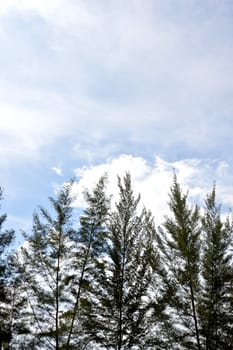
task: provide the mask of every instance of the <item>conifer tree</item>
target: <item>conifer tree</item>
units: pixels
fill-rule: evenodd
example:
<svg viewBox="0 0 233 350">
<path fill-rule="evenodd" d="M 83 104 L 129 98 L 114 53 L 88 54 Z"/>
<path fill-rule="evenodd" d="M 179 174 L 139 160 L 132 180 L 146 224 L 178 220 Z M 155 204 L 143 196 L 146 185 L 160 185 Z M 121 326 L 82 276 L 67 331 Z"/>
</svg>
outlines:
<svg viewBox="0 0 233 350">
<path fill-rule="evenodd" d="M 10 314 L 9 305 L 9 301 L 10 303 L 8 290 L 9 280 L 8 282 L 10 272 L 8 268 L 8 254 L 6 250 L 12 242 L 14 235 L 14 231 L 10 230 L 2 231 L 3 225 L 5 222 L 7 217 L 6 213 L 0 216 L 0 350 L 5 342 L 7 345 L 10 341 L 11 335 Z M 3 192 L 2 188 L 0 186 L 0 200 L 2 200 Z"/>
<path fill-rule="evenodd" d="M 21 311 L 22 321 L 25 325 L 25 333 L 22 341 L 29 344 L 27 348 L 40 349 L 62 349 L 67 332 L 66 317 L 65 313 L 71 302 L 69 296 L 69 289 L 72 278 L 70 275 L 70 263 L 69 256 L 75 234 L 71 221 L 72 213 L 72 198 L 71 193 L 72 183 L 64 185 L 56 198 L 50 198 L 50 202 L 54 211 L 53 215 L 43 208 L 34 214 L 33 221 L 33 232 L 31 236 L 26 235 L 27 240 L 24 245 L 18 252 L 18 257 L 17 266 L 20 273 L 21 283 L 19 287 L 21 291 L 26 297 L 27 301 L 27 305 L 23 304 L 23 308 Z M 17 349 L 20 338 L 14 339 L 12 347 Z M 25 343 L 21 345 L 26 349 Z"/>
<path fill-rule="evenodd" d="M 224 349 L 228 350 L 232 349 L 233 343 L 233 283 L 232 250 L 233 228 L 233 223 L 228 216 L 223 222 L 221 215 L 221 208 L 216 203 L 215 186 L 211 193 L 207 197 L 205 204 L 206 206 L 204 216 L 202 220 L 204 237 L 203 261 L 202 272 L 203 290 L 201 295 L 200 306 L 199 310 L 202 328 L 202 333 L 206 350 L 217 350 Z"/>
<path fill-rule="evenodd" d="M 19 343 L 22 344 L 23 349 L 54 349 L 59 350 L 83 349 L 90 341 L 90 335 L 88 330 L 91 301 L 88 294 L 93 280 L 95 261 L 103 252 L 106 247 L 105 223 L 109 204 L 105 194 L 105 187 L 106 177 L 102 177 L 97 184 L 92 193 L 85 192 L 87 207 L 81 215 L 79 227 L 74 229 L 72 225 L 74 220 L 72 216 L 73 209 L 71 191 L 72 183 L 64 186 L 56 199 L 49 198 L 54 210 L 53 216 L 45 208 L 40 208 L 39 213 L 35 213 L 33 219 L 33 234 L 28 236 L 24 246 L 18 251 L 15 264 L 16 287 L 15 318 L 20 320 L 14 324 L 15 336 L 12 343 L 12 349 L 18 349 Z"/>
<path fill-rule="evenodd" d="M 160 228 L 159 233 L 157 237 L 161 253 L 161 259 L 163 260 L 165 268 L 167 272 L 165 279 L 167 284 L 170 288 L 171 293 L 167 313 L 170 319 L 170 323 L 169 337 L 173 342 L 174 349 L 196 349 L 201 350 L 200 335 L 197 310 L 197 300 L 199 293 L 200 241 L 200 232 L 201 234 L 199 209 L 196 207 L 190 207 L 188 203 L 188 194 L 183 194 L 175 176 L 170 192 L 169 206 L 171 211 L 171 216 L 165 218 L 164 228 Z"/>
<path fill-rule="evenodd" d="M 80 227 L 78 231 L 77 242 L 76 241 L 77 246 L 73 258 L 73 266 L 75 277 L 72 287 L 73 307 L 66 313 L 70 315 L 69 330 L 65 348 L 67 349 L 81 349 L 86 346 L 91 340 L 91 329 L 90 315 L 92 311 L 92 301 L 90 297 L 91 288 L 95 288 L 95 282 L 94 277 L 97 260 L 102 257 L 106 250 L 106 241 L 107 237 L 106 222 L 109 210 L 109 200 L 105 193 L 105 184 L 108 177 L 102 176 L 92 192 L 85 191 L 85 195 L 87 206 L 80 217 Z M 82 323 L 82 329 L 80 326 Z"/>
<path fill-rule="evenodd" d="M 158 265 L 157 255 L 155 253 L 153 243 L 155 231 L 152 215 L 144 209 L 140 213 L 138 208 L 140 197 L 135 198 L 132 190 L 131 179 L 130 175 L 127 173 L 123 180 L 118 179 L 119 193 L 119 200 L 116 204 L 116 209 L 110 213 L 108 224 L 108 246 L 106 250 L 106 254 L 97 266 L 96 291 L 94 299 L 96 303 L 95 309 L 92 310 L 94 337 L 96 343 L 108 349 L 146 349 L 148 338 L 152 327 L 148 323 L 148 319 L 151 307 L 151 301 L 149 292 L 153 285 L 153 279 L 154 271 Z"/>
</svg>

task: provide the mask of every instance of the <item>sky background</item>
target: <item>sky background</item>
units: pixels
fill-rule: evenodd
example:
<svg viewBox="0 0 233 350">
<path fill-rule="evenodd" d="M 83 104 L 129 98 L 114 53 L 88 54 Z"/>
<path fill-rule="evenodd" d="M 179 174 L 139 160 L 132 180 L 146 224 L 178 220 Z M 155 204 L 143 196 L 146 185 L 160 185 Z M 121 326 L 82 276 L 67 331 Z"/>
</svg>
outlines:
<svg viewBox="0 0 233 350">
<path fill-rule="evenodd" d="M 82 188 L 90 188 L 105 171 L 109 172 L 109 191 L 115 192 L 116 174 L 122 175 L 126 171 L 131 171 L 135 192 L 141 192 L 143 203 L 153 211 L 157 225 L 161 222 L 166 209 L 167 195 L 172 179 L 174 169 L 177 173 L 179 182 L 186 188 L 190 188 L 190 197 L 202 202 L 216 180 L 218 197 L 226 209 L 233 206 L 233 0 L 227 0 L 75 0 L 0 0 L 0 184 L 4 189 L 4 199 L 1 210 L 8 213 L 8 225 L 17 229 L 30 230 L 33 211 L 40 205 L 48 206 L 47 196 L 53 195 L 56 187 L 76 175 L 77 206 L 83 206 Z"/>
</svg>

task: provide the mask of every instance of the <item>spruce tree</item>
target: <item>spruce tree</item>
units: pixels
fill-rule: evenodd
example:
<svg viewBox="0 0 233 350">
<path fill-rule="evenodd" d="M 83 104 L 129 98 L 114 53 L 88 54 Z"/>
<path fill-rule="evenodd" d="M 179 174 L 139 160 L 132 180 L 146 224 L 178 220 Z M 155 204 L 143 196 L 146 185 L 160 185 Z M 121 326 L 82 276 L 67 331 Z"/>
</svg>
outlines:
<svg viewBox="0 0 233 350">
<path fill-rule="evenodd" d="M 204 339 L 205 349 L 208 350 L 232 349 L 233 343 L 233 283 L 232 250 L 233 228 L 233 223 L 228 216 L 224 221 L 221 217 L 221 207 L 216 204 L 215 186 L 212 191 L 207 197 L 205 203 L 205 212 L 202 221 L 204 237 L 203 235 L 204 245 L 203 253 L 202 280 L 203 290 L 201 295 L 200 306 L 199 310 L 202 328 L 202 335 Z"/>
<path fill-rule="evenodd" d="M 200 222 L 200 215 L 197 206 L 191 207 L 188 203 L 188 194 L 183 194 L 175 175 L 174 181 L 169 194 L 169 206 L 171 211 L 171 215 L 166 217 L 163 227 L 159 229 L 158 240 L 162 258 L 166 272 L 164 275 L 164 281 L 169 287 L 170 291 L 169 306 L 167 309 L 168 323 L 170 327 L 168 336 L 173 345 L 173 349 L 196 349 L 201 350 L 200 335 L 197 308 L 197 301 L 199 293 L 200 243 L 200 235 L 201 231 Z"/>
</svg>

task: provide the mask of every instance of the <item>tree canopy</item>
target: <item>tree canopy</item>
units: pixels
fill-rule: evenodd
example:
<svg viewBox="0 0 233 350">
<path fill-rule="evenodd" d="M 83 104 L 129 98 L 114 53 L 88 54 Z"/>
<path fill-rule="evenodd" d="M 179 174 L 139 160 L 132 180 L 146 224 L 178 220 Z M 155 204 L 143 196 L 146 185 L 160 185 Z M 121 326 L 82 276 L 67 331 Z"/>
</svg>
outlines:
<svg viewBox="0 0 233 350">
<path fill-rule="evenodd" d="M 203 208 L 191 203 L 188 192 L 184 192 L 175 175 L 169 193 L 169 210 L 162 224 L 156 229 L 152 213 L 142 205 L 140 194 L 135 194 L 130 174 L 126 173 L 124 177 L 118 177 L 118 200 L 114 203 L 106 192 L 107 176 L 101 177 L 92 191 L 85 192 L 86 206 L 79 215 L 74 211 L 73 180 L 65 184 L 54 197 L 49 198 L 50 208 L 41 207 L 33 213 L 31 233 L 25 233 L 25 241 L 13 254 L 6 251 L 14 236 L 14 230 L 3 231 L 2 226 L 6 219 L 6 214 L 0 217 L 0 349 L 91 350 L 153 350 L 167 349 L 182 350 L 232 350 L 233 338 L 233 218 L 221 214 L 221 207 L 216 200 L 216 185 L 206 197 Z M 3 192 L 0 188 L 0 200 Z"/>
</svg>

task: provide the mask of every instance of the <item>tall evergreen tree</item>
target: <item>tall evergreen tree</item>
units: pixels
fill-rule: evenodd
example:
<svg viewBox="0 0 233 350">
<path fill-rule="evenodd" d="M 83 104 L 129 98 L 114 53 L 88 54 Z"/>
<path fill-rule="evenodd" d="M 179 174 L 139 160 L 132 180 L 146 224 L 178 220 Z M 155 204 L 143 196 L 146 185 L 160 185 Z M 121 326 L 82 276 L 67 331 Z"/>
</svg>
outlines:
<svg viewBox="0 0 233 350">
<path fill-rule="evenodd" d="M 8 287 L 9 282 L 8 281 L 9 276 L 8 263 L 8 254 L 6 250 L 12 242 L 14 235 L 14 230 L 7 230 L 3 231 L 3 225 L 5 222 L 7 217 L 6 213 L 0 216 L 0 350 L 4 343 L 9 343 L 11 337 L 10 322 L 9 298 L 9 294 L 7 293 Z M 0 200 L 2 200 L 3 192 L 2 188 L 0 186 Z"/>
<path fill-rule="evenodd" d="M 95 259 L 102 254 L 106 247 L 105 236 L 105 224 L 109 203 L 105 194 L 105 187 L 106 177 L 102 177 L 97 184 L 92 193 L 85 192 L 87 206 L 80 218 L 80 224 L 75 230 L 72 225 L 74 220 L 72 216 L 72 198 L 71 193 L 72 183 L 63 187 L 56 199 L 49 198 L 54 210 L 53 216 L 45 208 L 40 208 L 39 213 L 35 213 L 33 219 L 33 234 L 28 237 L 23 247 L 18 252 L 15 272 L 16 277 L 15 318 L 20 321 L 14 323 L 15 335 L 12 344 L 12 349 L 18 349 L 20 341 L 23 349 L 51 349 L 62 350 L 81 349 L 85 348 L 91 339 L 87 327 L 89 327 L 89 317 L 91 302 L 89 295 L 94 273 Z"/>
<path fill-rule="evenodd" d="M 153 285 L 152 283 L 154 271 L 157 267 L 158 263 L 153 244 L 155 230 L 152 216 L 144 209 L 139 213 L 138 205 L 140 197 L 135 198 L 133 194 L 130 175 L 127 173 L 123 180 L 119 179 L 119 200 L 116 204 L 116 209 L 110 214 L 108 222 L 108 246 L 105 255 L 97 267 L 96 290 L 95 296 L 96 308 L 92 313 L 96 344 L 111 349 L 145 349 L 151 328 L 147 323 L 150 310 L 151 301 L 149 292 Z"/>
<path fill-rule="evenodd" d="M 201 232 L 199 211 L 197 207 L 191 208 L 188 203 L 188 194 L 183 194 L 175 175 L 173 184 L 171 188 L 169 204 L 172 216 L 165 218 L 164 228 L 160 228 L 158 236 L 158 240 L 162 258 L 167 272 L 166 278 L 166 282 L 170 287 L 171 294 L 167 313 L 170 318 L 170 326 L 172 327 L 169 331 L 169 336 L 173 341 L 173 345 L 175 349 L 196 349 L 201 350 L 197 308 L 197 300 L 199 293 L 200 234 Z"/>
<path fill-rule="evenodd" d="M 9 315 L 13 313 L 11 349 L 38 350 L 82 350 L 87 349 L 130 350 L 188 350 L 231 350 L 233 342 L 233 258 L 232 254 L 233 222 L 228 218 L 222 220 L 220 207 L 216 203 L 215 186 L 211 194 L 207 196 L 205 212 L 202 216 L 197 206 L 191 206 L 188 201 L 188 193 L 184 194 L 175 176 L 171 187 L 169 201 L 170 215 L 165 217 L 164 225 L 156 232 L 152 215 L 144 208 L 140 210 L 140 196 L 135 197 L 132 189 L 131 178 L 128 172 L 123 179 L 118 177 L 119 199 L 111 211 L 105 188 L 106 176 L 101 178 L 92 192 L 86 192 L 87 207 L 79 217 L 79 227 L 73 227 L 72 182 L 64 186 L 55 198 L 50 198 L 53 214 L 42 208 L 33 215 L 33 234 L 24 236 L 28 239 L 17 252 L 12 260 L 13 267 L 11 279 L 12 283 L 8 291 L 12 291 L 11 306 L 6 306 L 6 250 L 13 237 L 13 231 L 1 232 L 6 215 L 0 217 L 0 349 L 5 337 L 10 337 Z M 0 200 L 3 193 L 0 188 Z"/>
<path fill-rule="evenodd" d="M 35 213 L 33 219 L 33 232 L 31 236 L 26 236 L 27 240 L 24 245 L 18 252 L 18 265 L 21 281 L 19 288 L 26 297 L 27 301 L 27 305 L 23 304 L 24 308 L 21 312 L 22 319 L 21 320 L 25 325 L 25 332 L 29 333 L 28 337 L 23 336 L 23 343 L 28 342 L 28 349 L 62 349 L 67 331 L 65 312 L 71 302 L 69 296 L 69 289 L 72 278 L 70 278 L 70 263 L 69 256 L 75 234 L 71 221 L 72 209 L 71 183 L 64 186 L 61 190 L 56 198 L 50 198 L 50 202 L 54 211 L 53 216 L 45 208 L 40 208 L 39 212 Z M 13 340 L 12 349 L 17 348 L 20 337 Z M 25 344 L 21 345 L 26 349 Z"/>
<path fill-rule="evenodd" d="M 92 301 L 90 297 L 91 288 L 95 288 L 95 280 L 94 280 L 96 264 L 98 260 L 105 254 L 106 248 L 107 240 L 106 220 L 108 215 L 110 202 L 105 193 L 106 176 L 102 176 L 92 192 L 86 192 L 85 195 L 87 206 L 80 217 L 80 227 L 78 231 L 77 247 L 73 256 L 73 267 L 75 276 L 72 288 L 73 306 L 68 312 L 70 316 L 69 330 L 65 348 L 67 349 L 83 349 L 90 341 L 91 328 L 90 315 L 92 311 Z M 80 323 L 82 323 L 82 329 L 80 329 Z"/>
<path fill-rule="evenodd" d="M 200 306 L 200 316 L 202 327 L 202 333 L 206 350 L 218 350 L 223 349 L 230 350 L 233 346 L 233 269 L 232 265 L 233 261 L 232 251 L 233 229 L 233 223 L 228 217 L 223 221 L 221 217 L 221 208 L 216 203 L 215 186 L 211 193 L 207 197 L 205 204 L 206 206 L 204 216 L 202 221 L 204 236 L 203 262 L 202 271 L 203 291 L 201 295 Z"/>
</svg>

